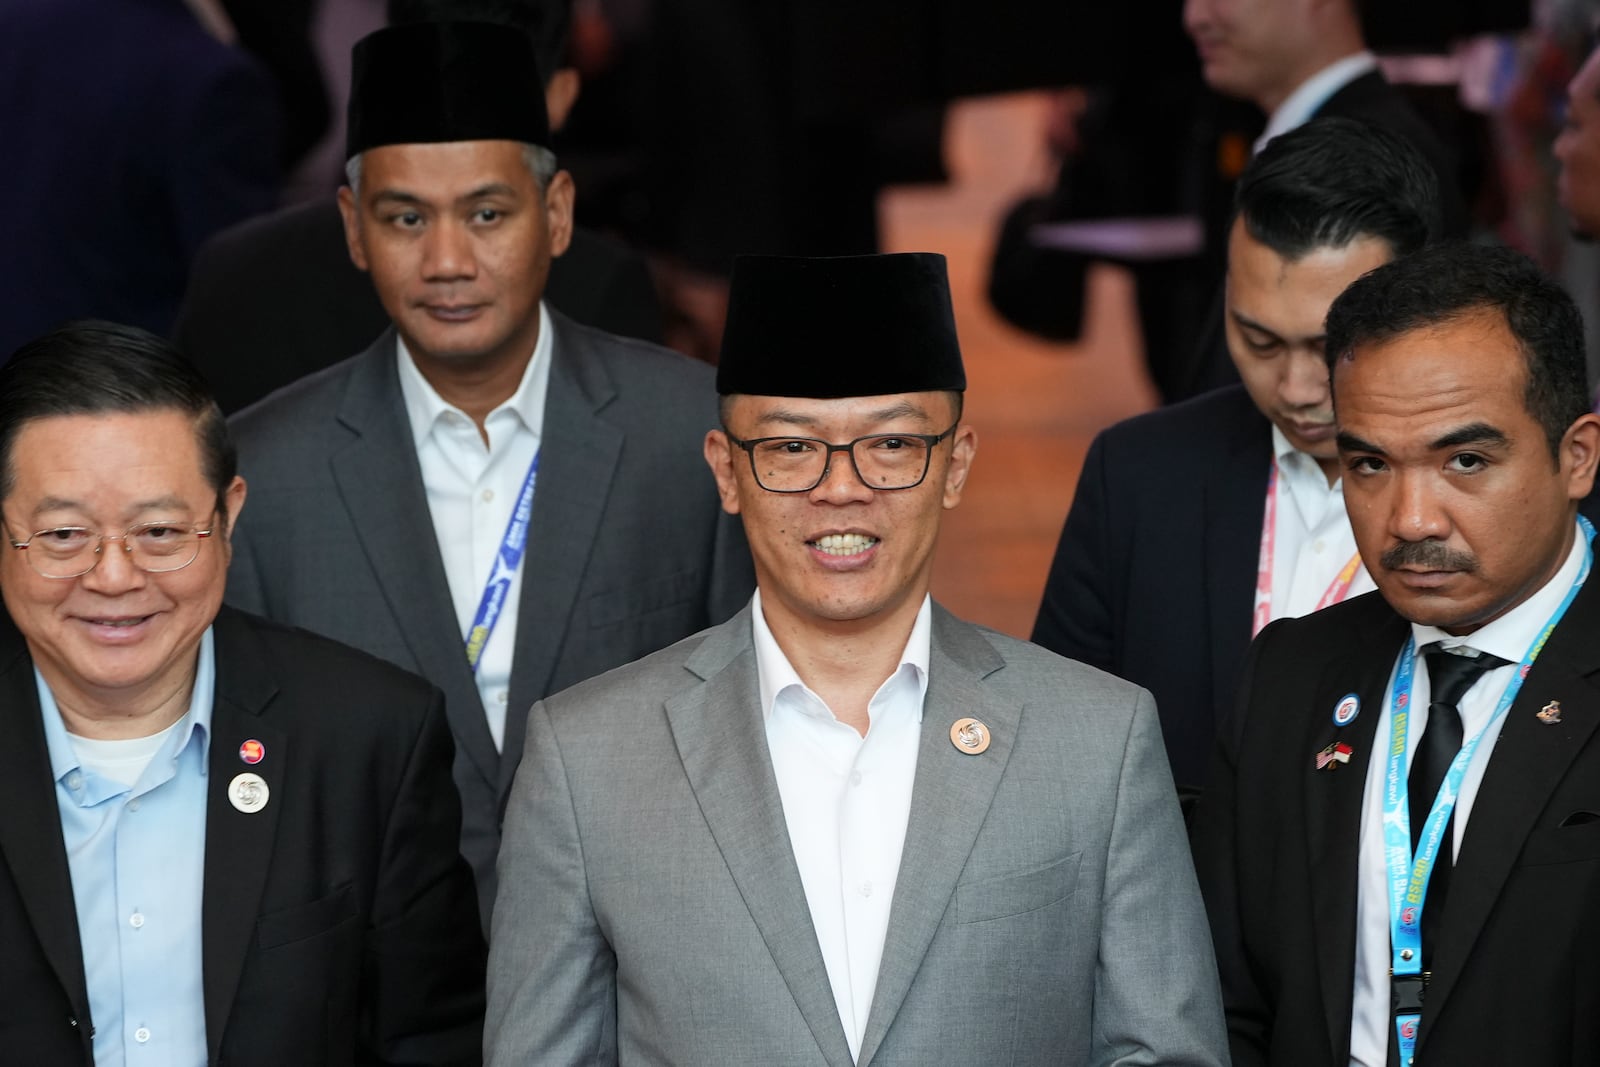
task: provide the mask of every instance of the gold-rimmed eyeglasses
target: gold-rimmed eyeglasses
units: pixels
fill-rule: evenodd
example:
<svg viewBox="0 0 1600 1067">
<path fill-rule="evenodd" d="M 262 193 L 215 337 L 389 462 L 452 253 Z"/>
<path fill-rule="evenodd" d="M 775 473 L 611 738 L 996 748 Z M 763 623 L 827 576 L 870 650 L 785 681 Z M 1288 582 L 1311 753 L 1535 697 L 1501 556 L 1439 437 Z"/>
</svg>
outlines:
<svg viewBox="0 0 1600 1067">
<path fill-rule="evenodd" d="M 200 529 L 194 524 L 171 522 L 146 522 L 131 526 L 121 535 L 103 534 L 85 527 L 65 526 L 37 531 L 24 541 L 10 540 L 12 547 L 22 552 L 31 569 L 45 578 L 63 580 L 79 577 L 93 570 L 102 559 L 102 549 L 106 542 L 120 541 L 130 562 L 144 572 L 155 574 L 182 570 L 197 558 L 201 542 L 213 535 L 213 528 Z"/>
<path fill-rule="evenodd" d="M 834 453 L 847 453 L 858 479 L 870 489 L 888 491 L 915 488 L 926 478 L 935 446 L 955 432 L 959 422 L 940 434 L 884 433 L 862 436 L 842 445 L 805 437 L 767 437 L 743 440 L 724 430 L 732 444 L 749 454 L 753 475 L 764 490 L 779 493 L 811 492 L 826 479 Z"/>
</svg>

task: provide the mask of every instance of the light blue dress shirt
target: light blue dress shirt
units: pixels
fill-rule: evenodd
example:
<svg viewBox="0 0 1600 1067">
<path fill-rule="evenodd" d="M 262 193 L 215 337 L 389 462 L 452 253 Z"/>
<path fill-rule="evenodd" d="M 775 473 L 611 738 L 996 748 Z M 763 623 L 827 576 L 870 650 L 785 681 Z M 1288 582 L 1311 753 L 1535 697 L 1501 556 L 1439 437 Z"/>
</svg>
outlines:
<svg viewBox="0 0 1600 1067">
<path fill-rule="evenodd" d="M 213 636 L 209 627 L 202 638 L 190 707 L 131 787 L 94 773 L 81 765 L 50 689 L 35 671 L 44 728 L 71 876 L 94 1030 L 93 1049 L 97 1067 L 204 1067 L 207 1057 L 202 970 L 201 926 L 209 738 L 213 710 L 215 671 Z"/>
</svg>

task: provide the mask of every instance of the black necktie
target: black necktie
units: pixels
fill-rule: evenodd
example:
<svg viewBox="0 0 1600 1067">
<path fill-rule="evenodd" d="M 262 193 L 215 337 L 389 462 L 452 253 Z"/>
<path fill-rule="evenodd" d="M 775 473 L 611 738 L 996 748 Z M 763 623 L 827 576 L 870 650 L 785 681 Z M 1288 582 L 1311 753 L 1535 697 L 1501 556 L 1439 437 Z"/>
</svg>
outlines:
<svg viewBox="0 0 1600 1067">
<path fill-rule="evenodd" d="M 1472 657 L 1451 653 L 1435 646 L 1425 653 L 1431 692 L 1427 723 L 1414 755 L 1407 782 L 1412 846 L 1414 856 L 1430 810 L 1443 780 L 1463 743 L 1463 728 L 1457 704 L 1483 673 L 1510 662 L 1487 653 Z M 1453 814 L 1443 830 L 1428 886 L 1423 913 L 1422 940 L 1424 967 L 1432 968 L 1434 941 L 1440 927 L 1453 863 Z"/>
</svg>

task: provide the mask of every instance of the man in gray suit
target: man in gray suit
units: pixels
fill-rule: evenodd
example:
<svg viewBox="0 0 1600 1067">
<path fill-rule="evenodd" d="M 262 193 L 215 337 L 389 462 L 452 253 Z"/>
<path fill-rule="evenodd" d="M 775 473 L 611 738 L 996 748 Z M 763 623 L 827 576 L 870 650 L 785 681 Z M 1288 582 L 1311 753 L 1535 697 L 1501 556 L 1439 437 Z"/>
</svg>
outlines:
<svg viewBox="0 0 1600 1067">
<path fill-rule="evenodd" d="M 714 482 L 699 460 L 701 439 L 716 418 L 710 369 L 663 349 L 592 330 L 547 309 L 539 297 L 551 259 L 565 247 L 571 229 L 572 181 L 542 146 L 549 138 L 529 38 L 518 30 L 472 22 L 388 27 L 357 44 L 350 115 L 351 184 L 340 193 L 352 259 L 369 272 L 395 325 L 366 352 L 286 388 L 233 419 L 241 464 L 260 506 L 238 528 L 227 596 L 235 605 L 342 640 L 422 674 L 444 690 L 456 746 L 455 779 L 463 800 L 462 851 L 475 869 L 485 918 L 491 903 L 501 804 L 521 750 L 526 709 L 538 698 L 643 655 L 727 617 L 748 597 L 753 581 L 741 532 L 718 508 Z"/>
<path fill-rule="evenodd" d="M 701 1065 L 1225 1064 L 1226 1048 L 1214 961 L 1150 695 L 1099 671 L 953 618 L 927 596 L 940 512 L 958 505 L 977 441 L 960 416 L 965 383 L 941 256 L 906 254 L 818 260 L 744 257 L 736 267 L 718 381 L 724 424 L 704 441 L 726 511 L 743 517 L 759 585 L 750 607 L 726 623 L 535 705 L 508 807 L 491 944 L 486 1056 L 492 1065 L 630 1063 Z"/>
</svg>

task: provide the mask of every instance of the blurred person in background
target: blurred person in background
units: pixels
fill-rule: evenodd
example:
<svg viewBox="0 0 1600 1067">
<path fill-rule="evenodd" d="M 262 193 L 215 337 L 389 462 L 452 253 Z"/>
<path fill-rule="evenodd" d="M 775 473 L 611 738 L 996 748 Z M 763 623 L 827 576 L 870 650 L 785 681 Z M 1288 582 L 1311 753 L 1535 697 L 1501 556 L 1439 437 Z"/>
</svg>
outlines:
<svg viewBox="0 0 1600 1067">
<path fill-rule="evenodd" d="M 162 335 L 169 333 L 197 249 L 212 233 L 274 207 L 280 178 L 280 119 L 276 87 L 245 52 L 222 43 L 203 26 L 183 0 L 9 0 L 0 6 L 0 131 L 8 162 L 0 171 L 0 197 L 15 207 L 6 226 L 7 251 L 0 263 L 0 354 L 70 318 L 92 316 L 132 324 Z"/>
</svg>

